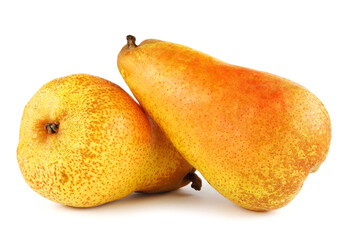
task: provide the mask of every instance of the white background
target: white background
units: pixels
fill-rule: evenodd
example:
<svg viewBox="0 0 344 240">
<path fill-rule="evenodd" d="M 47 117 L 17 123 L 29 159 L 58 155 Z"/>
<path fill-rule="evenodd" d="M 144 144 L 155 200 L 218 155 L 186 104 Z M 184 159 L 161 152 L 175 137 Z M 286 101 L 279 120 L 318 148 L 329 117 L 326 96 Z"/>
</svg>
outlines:
<svg viewBox="0 0 344 240">
<path fill-rule="evenodd" d="M 344 75 L 344 8 L 339 1 L 180 1 L 130 1 L 0 1 L 0 95 L 1 99 L 0 138 L 1 153 L 0 180 L 0 218 L 0 239 L 192 239 L 344 239 L 343 227 L 344 205 L 343 191 L 344 177 L 343 171 L 344 99 L 343 89 Z M 128 33 L 137 36 L 138 43 L 147 38 L 154 38 L 183 44 L 212 55 L 226 62 L 269 72 L 285 77 L 302 84 L 318 96 L 328 109 L 333 124 L 333 136 L 329 155 L 317 173 L 310 175 L 297 197 L 285 208 L 265 213 L 256 213 L 238 207 L 212 189 L 205 181 L 202 192 L 195 192 L 189 186 L 171 193 L 156 195 L 133 194 L 123 199 L 96 208 L 80 209 L 65 207 L 45 199 L 29 188 L 22 177 L 17 165 L 16 152 L 21 116 L 24 106 L 41 86 L 52 79 L 75 73 L 89 73 L 112 81 L 129 91 L 119 73 L 116 64 L 117 54 L 126 42 L 125 38 Z"/>
</svg>

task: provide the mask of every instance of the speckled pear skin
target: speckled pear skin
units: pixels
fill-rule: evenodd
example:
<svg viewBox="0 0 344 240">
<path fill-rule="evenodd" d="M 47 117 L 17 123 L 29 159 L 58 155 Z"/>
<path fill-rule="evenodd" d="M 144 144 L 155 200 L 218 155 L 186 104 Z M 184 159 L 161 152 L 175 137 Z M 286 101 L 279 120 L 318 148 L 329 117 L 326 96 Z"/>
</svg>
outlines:
<svg viewBox="0 0 344 240">
<path fill-rule="evenodd" d="M 24 178 L 31 188 L 43 196 L 53 201 L 66 205 L 76 207 L 92 207 L 122 198 L 135 191 L 148 192 L 163 192 L 177 189 L 189 183 L 184 177 L 190 172 L 194 171 L 193 167 L 183 159 L 156 124 L 147 117 L 140 106 L 123 90 L 115 84 L 101 78 L 84 74 L 77 74 L 53 80 L 43 86 L 32 98 L 25 107 L 21 122 L 19 144 L 17 150 L 17 157 L 19 166 Z M 45 128 L 45 123 L 59 123 L 58 131 L 53 133 Z"/>
<path fill-rule="evenodd" d="M 133 93 L 147 113 L 162 129 L 173 144 L 186 160 L 190 162 L 217 191 L 235 203 L 247 209 L 258 211 L 266 211 L 283 207 L 293 199 L 300 190 L 309 173 L 316 171 L 327 156 L 331 137 L 331 126 L 329 116 L 321 101 L 305 88 L 284 78 L 268 73 L 228 64 L 205 54 L 182 45 L 156 40 L 145 40 L 138 47 L 130 35 L 128 44 L 124 46 L 118 56 L 118 69 Z"/>
</svg>

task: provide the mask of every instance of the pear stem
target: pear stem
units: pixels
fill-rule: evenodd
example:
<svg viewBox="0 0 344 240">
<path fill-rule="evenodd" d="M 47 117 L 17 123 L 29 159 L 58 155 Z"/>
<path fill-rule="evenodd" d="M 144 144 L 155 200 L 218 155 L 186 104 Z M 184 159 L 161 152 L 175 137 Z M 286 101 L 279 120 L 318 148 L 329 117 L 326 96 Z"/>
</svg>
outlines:
<svg viewBox="0 0 344 240">
<path fill-rule="evenodd" d="M 191 172 L 187 174 L 184 178 L 184 180 L 187 180 L 192 182 L 191 187 L 197 191 L 200 191 L 202 186 L 202 180 L 193 172 Z"/>
<path fill-rule="evenodd" d="M 137 47 L 136 42 L 135 44 L 136 39 L 135 37 L 131 35 L 127 35 L 127 45 L 129 49 L 131 49 Z"/>
<path fill-rule="evenodd" d="M 45 127 L 48 132 L 48 133 L 52 133 L 53 134 L 57 133 L 59 127 L 59 123 L 55 121 L 54 123 L 47 123 L 46 122 Z"/>
</svg>

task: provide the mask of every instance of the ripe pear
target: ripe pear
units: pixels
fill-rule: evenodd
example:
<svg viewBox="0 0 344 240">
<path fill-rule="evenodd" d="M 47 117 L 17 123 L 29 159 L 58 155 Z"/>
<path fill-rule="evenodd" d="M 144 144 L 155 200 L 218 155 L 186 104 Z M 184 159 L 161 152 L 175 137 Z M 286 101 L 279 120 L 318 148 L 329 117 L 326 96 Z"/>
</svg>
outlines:
<svg viewBox="0 0 344 240">
<path fill-rule="evenodd" d="M 305 88 L 287 79 L 268 73 L 228 64 L 203 53 L 181 45 L 159 40 L 146 40 L 137 46 L 134 37 L 129 35 L 127 41 L 118 56 L 118 68 L 134 95 L 146 112 L 162 129 L 182 156 L 193 165 L 218 192 L 235 203 L 250 210 L 265 211 L 280 208 L 290 202 L 300 190 L 309 173 L 316 171 L 327 156 L 331 137 L 331 126 L 329 116 L 325 108 L 318 98 Z"/>
<path fill-rule="evenodd" d="M 195 169 L 179 154 L 157 125 L 147 117 L 140 106 L 123 90 L 113 83 L 98 77 L 84 74 L 76 74 L 53 80 L 43 86 L 32 98 L 25 107 L 21 123 L 19 144 L 17 150 L 18 163 L 23 176 L 30 187 L 38 193 L 51 200 L 65 205 L 77 207 L 92 207 L 122 198 L 135 191 L 151 193 L 170 191 L 184 186 L 194 180 L 194 188 L 200 189 L 201 182 L 194 173 Z"/>
</svg>

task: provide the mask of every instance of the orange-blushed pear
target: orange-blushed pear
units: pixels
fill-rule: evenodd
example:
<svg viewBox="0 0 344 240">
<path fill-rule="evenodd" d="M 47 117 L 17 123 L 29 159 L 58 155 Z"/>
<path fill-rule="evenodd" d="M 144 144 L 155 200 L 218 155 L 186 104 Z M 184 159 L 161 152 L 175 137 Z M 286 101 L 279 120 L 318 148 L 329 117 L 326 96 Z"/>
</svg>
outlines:
<svg viewBox="0 0 344 240">
<path fill-rule="evenodd" d="M 305 88 L 287 79 L 268 73 L 229 64 L 203 53 L 181 45 L 169 42 L 151 39 L 136 45 L 134 36 L 128 35 L 126 44 L 119 53 L 117 64 L 119 70 L 132 92 L 146 112 L 161 128 L 184 158 L 199 171 L 210 184 L 221 194 L 235 203 L 250 210 L 265 211 L 280 208 L 290 202 L 300 190 L 309 173 L 315 172 L 327 156 L 331 138 L 331 125 L 329 116 L 324 106 L 317 97 Z"/>
</svg>

